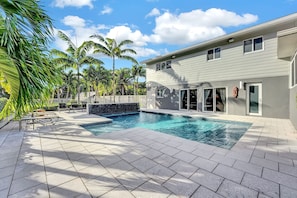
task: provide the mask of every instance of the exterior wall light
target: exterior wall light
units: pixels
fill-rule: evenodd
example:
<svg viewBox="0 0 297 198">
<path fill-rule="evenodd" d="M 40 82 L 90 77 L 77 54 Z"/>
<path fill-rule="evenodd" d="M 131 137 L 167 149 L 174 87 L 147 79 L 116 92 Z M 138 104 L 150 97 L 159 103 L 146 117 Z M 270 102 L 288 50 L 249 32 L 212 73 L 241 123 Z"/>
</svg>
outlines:
<svg viewBox="0 0 297 198">
<path fill-rule="evenodd" d="M 229 38 L 228 41 L 228 43 L 230 43 L 234 42 L 234 38 Z"/>
<path fill-rule="evenodd" d="M 242 81 L 240 81 L 239 84 L 239 89 L 244 89 L 245 91 L 245 87 L 246 83 Z"/>
</svg>

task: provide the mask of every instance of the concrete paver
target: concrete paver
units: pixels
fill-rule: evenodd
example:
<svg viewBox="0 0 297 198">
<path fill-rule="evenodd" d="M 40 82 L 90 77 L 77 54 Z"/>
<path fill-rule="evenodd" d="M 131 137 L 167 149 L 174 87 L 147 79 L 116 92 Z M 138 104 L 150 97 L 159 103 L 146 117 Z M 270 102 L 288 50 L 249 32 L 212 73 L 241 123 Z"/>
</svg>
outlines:
<svg viewBox="0 0 297 198">
<path fill-rule="evenodd" d="M 93 115 L 88 115 L 84 112 L 56 112 L 63 118 L 54 125 L 36 125 L 35 131 L 28 127 L 18 132 L 18 123 L 13 121 L 0 130 L 0 197 L 172 197 L 282 197 L 297 197 L 297 134 L 291 123 L 287 120 L 256 117 L 207 114 L 166 110 L 159 110 L 159 112 L 197 117 L 203 117 L 234 121 L 249 122 L 253 124 L 234 147 L 228 150 L 140 128 L 129 129 L 118 132 L 108 133 L 95 136 L 79 125 L 111 121 L 109 119 Z"/>
</svg>

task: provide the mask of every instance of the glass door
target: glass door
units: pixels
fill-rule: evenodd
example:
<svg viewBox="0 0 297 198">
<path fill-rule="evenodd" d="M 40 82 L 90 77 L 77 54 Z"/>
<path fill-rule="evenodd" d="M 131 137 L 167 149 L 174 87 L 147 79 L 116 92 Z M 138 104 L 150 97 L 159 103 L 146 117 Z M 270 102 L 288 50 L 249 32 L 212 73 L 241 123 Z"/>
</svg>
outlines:
<svg viewBox="0 0 297 198">
<path fill-rule="evenodd" d="M 189 109 L 192 110 L 197 110 L 197 89 L 190 89 L 189 92 L 190 93 L 189 100 Z"/>
<path fill-rule="evenodd" d="M 203 93 L 204 97 L 203 102 L 203 111 L 208 112 L 226 112 L 226 104 L 227 100 L 226 93 L 226 88 L 206 88 Z"/>
<path fill-rule="evenodd" d="M 211 111 L 215 110 L 213 108 L 214 99 L 213 96 L 213 89 L 204 89 L 204 94 L 203 109 L 205 111 Z"/>
<path fill-rule="evenodd" d="M 217 112 L 226 112 L 226 88 L 216 88 L 215 91 L 216 89 L 215 105 L 216 109 L 214 110 Z"/>
<path fill-rule="evenodd" d="M 180 93 L 180 109 L 184 109 L 187 110 L 188 108 L 188 90 L 181 90 Z"/>
<path fill-rule="evenodd" d="M 260 83 L 254 83 L 252 84 L 247 84 L 247 111 L 249 115 L 262 115 L 262 84 Z"/>
</svg>

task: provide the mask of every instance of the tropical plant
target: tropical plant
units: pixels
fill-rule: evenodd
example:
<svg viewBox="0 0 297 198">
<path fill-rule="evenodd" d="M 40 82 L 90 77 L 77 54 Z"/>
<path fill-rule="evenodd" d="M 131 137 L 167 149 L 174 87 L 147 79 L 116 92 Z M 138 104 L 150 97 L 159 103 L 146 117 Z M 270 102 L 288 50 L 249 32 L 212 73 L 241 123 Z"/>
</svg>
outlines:
<svg viewBox="0 0 297 198">
<path fill-rule="evenodd" d="M 116 85 L 115 78 L 115 60 L 116 58 L 128 60 L 133 62 L 137 64 L 137 61 L 131 56 L 128 54 L 136 54 L 136 53 L 133 49 L 127 48 L 122 48 L 126 45 L 134 44 L 133 43 L 133 41 L 129 40 L 124 40 L 122 41 L 118 44 L 116 40 L 111 38 L 105 38 L 100 35 L 92 35 L 91 38 L 95 38 L 99 40 L 99 44 L 92 41 L 89 41 L 94 48 L 93 54 L 101 53 L 107 56 L 112 58 L 112 76 L 113 98 L 113 102 L 115 102 Z"/>
<path fill-rule="evenodd" d="M 51 50 L 52 54 L 56 56 L 54 60 L 55 63 L 58 64 L 68 67 L 70 66 L 77 69 L 77 92 L 78 98 L 77 102 L 80 103 L 80 69 L 82 65 L 92 64 L 99 65 L 103 64 L 103 62 L 91 56 L 88 56 L 87 53 L 90 48 L 90 47 L 87 42 L 82 43 L 80 46 L 76 46 L 71 40 L 68 36 L 61 31 L 59 31 L 58 34 L 59 38 L 60 38 L 68 44 L 68 48 L 66 49 L 66 53 L 62 51 L 55 49 Z"/>
<path fill-rule="evenodd" d="M 97 99 L 98 94 L 99 96 L 99 86 L 101 83 L 101 88 L 108 86 L 110 81 L 110 72 L 103 67 L 99 65 L 95 66 L 91 66 L 88 68 L 84 70 L 84 74 L 88 76 L 88 82 L 89 80 L 92 86 L 95 91 L 95 102 Z M 104 89 L 105 91 L 105 88 Z"/>
<path fill-rule="evenodd" d="M 52 69 L 47 53 L 47 46 L 52 34 L 52 23 L 50 17 L 46 15 L 45 11 L 39 6 L 38 1 L 32 0 L 0 0 L 0 62 L 1 84 L 10 96 L 0 115 L 0 117 L 7 116 L 13 112 L 17 118 L 37 107 L 46 100 L 50 96 L 51 90 L 57 81 L 59 76 L 54 69 Z"/>
<path fill-rule="evenodd" d="M 138 83 L 139 77 L 145 77 L 145 71 L 144 66 L 140 65 L 133 65 L 131 69 L 131 73 L 133 78 L 134 83 L 133 81 L 133 91 L 134 95 L 138 95 Z"/>
<path fill-rule="evenodd" d="M 66 91 L 65 98 L 69 99 L 72 94 L 73 97 L 76 93 L 77 79 L 76 73 L 75 75 L 73 71 L 74 70 L 67 70 L 69 71 L 64 71 L 63 74 L 63 78 L 62 76 L 64 84 L 62 86 L 63 93 L 65 93 L 65 89 Z"/>
<path fill-rule="evenodd" d="M 119 91 L 121 94 L 122 95 L 126 95 L 126 92 L 128 88 L 128 84 L 129 86 L 131 83 L 132 76 L 131 75 L 131 70 L 128 68 L 123 68 L 116 70 L 116 82 L 118 86 L 119 90 Z"/>
</svg>

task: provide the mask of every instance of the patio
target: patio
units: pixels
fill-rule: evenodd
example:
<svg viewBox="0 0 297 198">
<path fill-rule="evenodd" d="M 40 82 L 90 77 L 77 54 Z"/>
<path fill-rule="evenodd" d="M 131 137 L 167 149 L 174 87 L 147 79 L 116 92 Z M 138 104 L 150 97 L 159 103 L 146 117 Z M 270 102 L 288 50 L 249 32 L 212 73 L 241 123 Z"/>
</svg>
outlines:
<svg viewBox="0 0 297 198">
<path fill-rule="evenodd" d="M 84 112 L 56 112 L 62 119 L 54 125 L 45 126 L 41 125 L 35 130 L 26 130 L 18 131 L 18 122 L 11 122 L 0 131 L 0 197 L 126 197 L 139 197 L 143 198 L 150 197 L 250 197 L 297 197 L 297 134 L 289 120 L 254 117 L 223 115 L 201 114 L 195 112 L 163 111 L 168 113 L 208 117 L 227 120 L 251 122 L 252 126 L 232 149 L 228 150 L 140 128 L 129 129 L 123 131 L 94 136 L 79 125 L 106 121 L 108 119 L 93 115 L 88 115 Z"/>
</svg>

